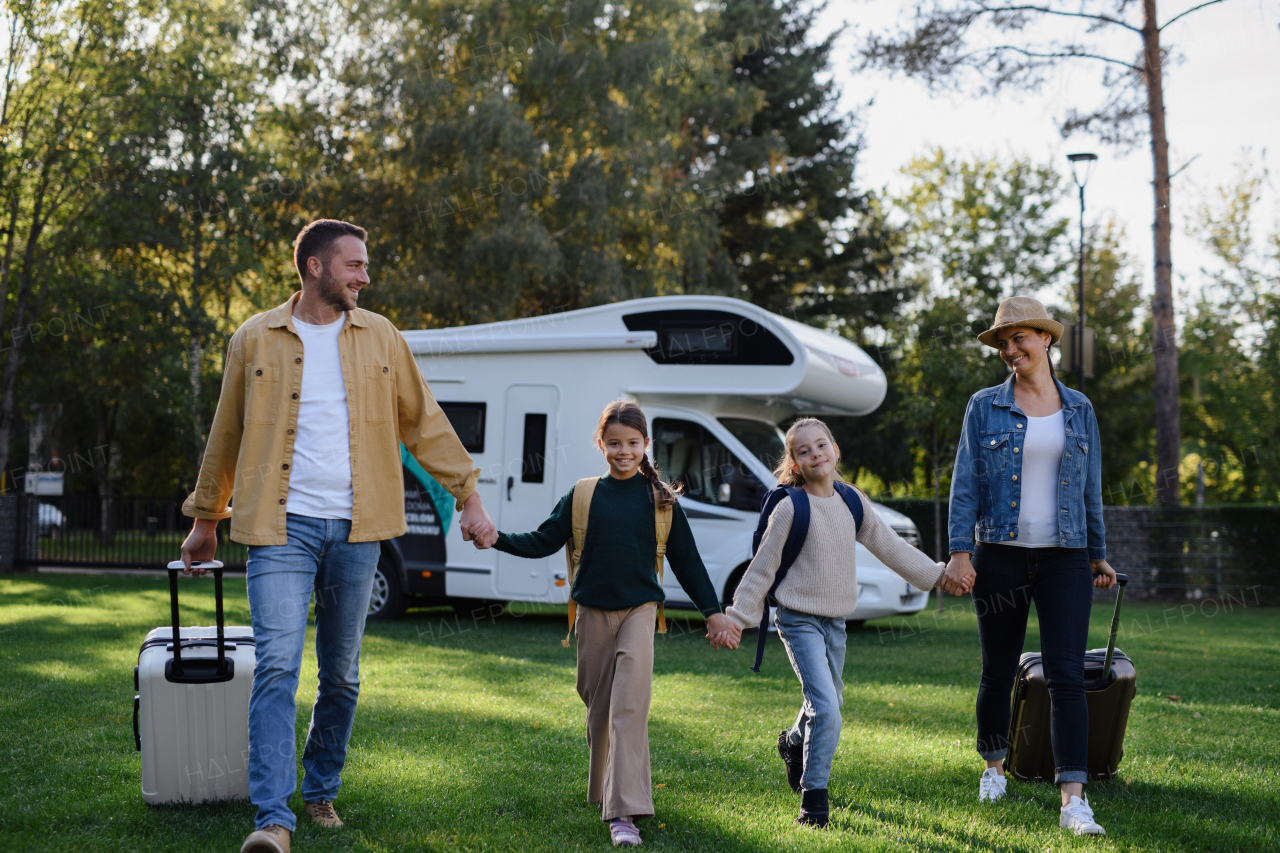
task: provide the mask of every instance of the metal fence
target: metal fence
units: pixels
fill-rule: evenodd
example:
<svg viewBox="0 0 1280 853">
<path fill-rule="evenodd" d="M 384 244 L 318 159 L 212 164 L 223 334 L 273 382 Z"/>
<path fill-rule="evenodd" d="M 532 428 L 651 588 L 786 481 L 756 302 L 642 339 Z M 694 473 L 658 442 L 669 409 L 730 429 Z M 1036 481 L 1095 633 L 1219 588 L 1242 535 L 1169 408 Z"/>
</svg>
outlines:
<svg viewBox="0 0 1280 853">
<path fill-rule="evenodd" d="M 181 544 L 191 529 L 191 520 L 181 514 L 181 502 L 175 499 L 130 496 L 105 498 L 90 495 L 42 496 L 26 495 L 0 495 L 0 570 L 21 570 L 38 566 L 88 566 L 110 568 L 161 568 L 180 557 Z M 220 522 L 218 556 L 228 569 L 243 570 L 247 557 L 247 547 L 229 541 L 227 521 Z M 5 546 L 12 539 L 12 550 Z"/>
<path fill-rule="evenodd" d="M 1280 604 L 1280 506 L 1226 506 L 1206 507 L 1104 507 L 1109 563 L 1132 578 L 1127 595 L 1137 598 L 1190 599 L 1248 593 L 1250 600 Z M 42 566 L 86 566 L 112 568 L 159 568 L 180 557 L 180 547 L 192 523 L 181 514 L 181 503 L 173 498 L 0 495 L 0 571 L 24 570 Z M 884 500 L 883 503 L 911 517 L 919 527 L 924 551 L 933 552 L 933 502 L 917 499 Z M 218 557 L 230 570 L 244 570 L 248 548 L 229 540 L 227 521 L 220 522 Z M 944 532 L 948 515 L 945 501 L 941 506 Z"/>
<path fill-rule="evenodd" d="M 1247 594 L 1249 601 L 1280 603 L 1280 565 L 1275 558 L 1280 552 L 1280 505 L 1221 505 L 1205 507 L 1180 507 L 1104 506 L 1108 561 L 1117 571 L 1126 572 L 1131 580 L 1125 596 L 1140 599 L 1195 599 Z M 932 555 L 934 546 L 934 507 L 929 499 L 880 499 L 883 504 L 911 517 L 920 530 L 923 550 Z M 942 547 L 946 551 L 947 501 L 941 503 Z"/>
</svg>

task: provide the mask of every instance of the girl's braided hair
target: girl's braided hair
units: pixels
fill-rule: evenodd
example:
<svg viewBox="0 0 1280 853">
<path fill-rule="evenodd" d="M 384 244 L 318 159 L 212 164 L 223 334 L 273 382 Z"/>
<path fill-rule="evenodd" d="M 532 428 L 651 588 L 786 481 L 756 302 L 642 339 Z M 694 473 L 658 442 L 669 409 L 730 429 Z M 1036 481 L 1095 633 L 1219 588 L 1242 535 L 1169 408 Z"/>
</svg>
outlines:
<svg viewBox="0 0 1280 853">
<path fill-rule="evenodd" d="M 636 430 L 648 441 L 647 420 L 641 408 L 633 402 L 618 400 L 607 405 L 601 415 L 594 437 L 597 442 L 602 441 L 605 430 L 610 425 L 616 423 Z M 640 460 L 640 473 L 656 491 L 658 504 L 657 509 L 668 509 L 675 503 L 680 491 L 679 487 L 670 486 L 661 480 L 658 470 L 645 453 Z"/>
</svg>

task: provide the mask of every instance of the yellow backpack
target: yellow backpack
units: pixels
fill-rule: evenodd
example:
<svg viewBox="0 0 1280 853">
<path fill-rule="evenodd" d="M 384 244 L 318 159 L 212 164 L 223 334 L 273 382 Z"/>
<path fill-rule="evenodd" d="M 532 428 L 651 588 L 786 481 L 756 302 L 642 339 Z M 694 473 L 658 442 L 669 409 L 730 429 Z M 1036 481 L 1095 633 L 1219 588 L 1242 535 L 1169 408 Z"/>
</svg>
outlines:
<svg viewBox="0 0 1280 853">
<path fill-rule="evenodd" d="M 572 536 L 565 548 L 569 587 L 571 591 L 577 568 L 581 558 L 586 536 L 591 501 L 600 476 L 579 479 L 574 489 L 572 505 Z M 655 570 L 660 586 L 663 578 L 663 562 L 673 514 L 672 508 L 658 509 L 660 494 L 654 487 L 655 527 L 657 544 Z M 562 642 L 563 647 L 569 647 L 575 624 L 577 607 L 576 602 L 570 597 L 568 603 L 568 620 L 569 632 Z M 659 601 L 658 633 L 667 633 L 664 604 Z"/>
</svg>

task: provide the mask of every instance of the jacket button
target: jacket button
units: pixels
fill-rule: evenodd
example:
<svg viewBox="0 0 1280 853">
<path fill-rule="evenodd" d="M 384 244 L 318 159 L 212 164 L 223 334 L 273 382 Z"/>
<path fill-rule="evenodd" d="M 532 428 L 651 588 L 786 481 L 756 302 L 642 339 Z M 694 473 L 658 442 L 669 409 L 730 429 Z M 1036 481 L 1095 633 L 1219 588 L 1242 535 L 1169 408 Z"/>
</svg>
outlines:
<svg viewBox="0 0 1280 853">
<path fill-rule="evenodd" d="M 1069 485 L 1069 481 L 1062 481 L 1062 484 L 1065 485 Z"/>
<path fill-rule="evenodd" d="M 292 435 L 294 434 L 294 430 L 292 429 L 288 429 L 287 432 L 288 435 Z"/>
<path fill-rule="evenodd" d="M 295 392 L 295 393 L 292 394 L 292 399 L 298 399 L 299 394 Z"/>
<path fill-rule="evenodd" d="M 1017 428 L 1023 428 L 1023 424 L 1022 423 L 1018 423 L 1017 426 Z"/>
<path fill-rule="evenodd" d="M 1069 511 L 1065 509 L 1062 509 L 1061 512 L 1065 514 Z"/>
<path fill-rule="evenodd" d="M 387 366 L 383 366 L 382 371 L 382 372 L 387 373 L 389 369 Z"/>
<path fill-rule="evenodd" d="M 1020 452 L 1020 449 L 1015 447 L 1012 451 L 1016 454 Z"/>
<path fill-rule="evenodd" d="M 990 442 L 990 443 L 993 447 L 996 443 L 996 440 L 994 439 L 993 438 Z"/>
<path fill-rule="evenodd" d="M 295 364 L 301 364 L 302 360 L 300 357 L 296 357 L 298 358 L 295 358 Z"/>
<path fill-rule="evenodd" d="M 282 498 L 280 499 L 279 500 L 279 504 L 283 505 L 286 503 L 286 499 Z"/>
<path fill-rule="evenodd" d="M 282 469 L 287 471 L 290 467 L 288 463 L 284 463 L 282 466 Z"/>
<path fill-rule="evenodd" d="M 1012 475 L 1012 481 L 1016 481 L 1018 480 L 1018 476 L 1016 474 Z"/>
<path fill-rule="evenodd" d="M 1017 503 L 1018 502 L 1015 501 L 1011 502 L 1011 507 L 1017 508 Z"/>
<path fill-rule="evenodd" d="M 261 376 L 264 372 L 260 369 L 256 369 L 255 374 L 257 376 Z"/>
<path fill-rule="evenodd" d="M 1012 533 L 1012 532 L 1008 535 L 1010 535 L 1010 538 L 1016 538 L 1016 533 Z"/>
</svg>

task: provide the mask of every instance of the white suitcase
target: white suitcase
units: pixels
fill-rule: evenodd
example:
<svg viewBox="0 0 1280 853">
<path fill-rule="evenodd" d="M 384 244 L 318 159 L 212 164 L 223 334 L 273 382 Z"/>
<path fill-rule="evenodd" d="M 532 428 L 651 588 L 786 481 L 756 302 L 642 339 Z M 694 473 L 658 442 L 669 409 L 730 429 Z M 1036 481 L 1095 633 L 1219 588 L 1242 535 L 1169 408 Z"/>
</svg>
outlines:
<svg viewBox="0 0 1280 853">
<path fill-rule="evenodd" d="M 169 567 L 172 627 L 153 628 L 143 641 L 135 674 L 134 723 L 135 746 L 141 753 L 141 788 L 143 800 L 150 804 L 236 799 L 248 799 L 248 706 L 255 665 L 255 648 L 252 627 L 224 627 L 221 562 L 197 564 L 214 569 L 217 626 L 178 628 L 177 576 L 181 563 Z M 176 651 L 172 640 L 176 630 L 182 640 Z"/>
</svg>

